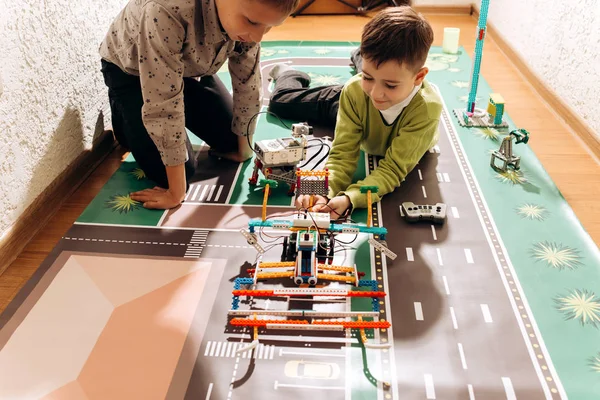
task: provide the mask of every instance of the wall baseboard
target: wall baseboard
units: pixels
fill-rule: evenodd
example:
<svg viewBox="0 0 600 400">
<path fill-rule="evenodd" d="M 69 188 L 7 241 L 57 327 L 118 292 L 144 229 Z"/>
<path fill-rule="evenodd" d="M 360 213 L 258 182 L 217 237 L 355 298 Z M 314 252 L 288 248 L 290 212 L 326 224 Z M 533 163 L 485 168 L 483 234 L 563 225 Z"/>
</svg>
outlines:
<svg viewBox="0 0 600 400">
<path fill-rule="evenodd" d="M 96 140 L 92 149 L 85 151 L 74 160 L 29 206 L 7 230 L 0 240 L 0 276 L 17 257 L 33 237 L 43 228 L 65 200 L 83 183 L 94 170 L 108 155 L 116 145 L 111 131 L 104 131 Z"/>
<path fill-rule="evenodd" d="M 533 87 L 540 96 L 566 125 L 570 127 L 574 136 L 582 140 L 589 151 L 598 159 L 600 159 L 600 137 L 595 132 L 573 108 L 569 105 L 550 87 L 534 72 L 520 54 L 515 51 L 501 33 L 488 20 L 487 27 L 487 31 L 493 38 L 499 48 L 511 61 L 519 71 Z M 479 17 L 479 8 L 473 4 L 472 6 L 472 15 Z"/>
</svg>

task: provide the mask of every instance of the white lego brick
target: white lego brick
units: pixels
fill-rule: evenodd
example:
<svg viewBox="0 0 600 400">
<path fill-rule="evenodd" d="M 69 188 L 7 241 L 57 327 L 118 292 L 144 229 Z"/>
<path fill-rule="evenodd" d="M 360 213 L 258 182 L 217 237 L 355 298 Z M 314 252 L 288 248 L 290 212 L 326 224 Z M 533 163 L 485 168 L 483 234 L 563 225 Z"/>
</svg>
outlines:
<svg viewBox="0 0 600 400">
<path fill-rule="evenodd" d="M 255 235 L 246 231 L 243 229 L 241 229 L 240 232 L 246 239 L 248 244 L 254 247 L 258 253 L 262 254 L 266 253 L 263 247 L 259 244 Z"/>
<path fill-rule="evenodd" d="M 289 229 L 290 227 L 290 225 L 286 223 L 273 223 L 272 226 L 273 229 Z"/>
<path fill-rule="evenodd" d="M 351 311 L 327 312 L 308 310 L 229 310 L 228 315 L 239 316 L 261 315 L 284 316 L 289 316 L 331 318 L 338 318 L 359 316 L 368 317 L 378 317 L 380 313 L 372 311 Z"/>
<path fill-rule="evenodd" d="M 326 229 L 330 227 L 330 213 L 325 213 L 309 212 L 305 214 L 294 215 L 292 221 L 292 226 L 297 227 L 302 227 L 307 228 L 315 225 L 319 228 Z"/>
<path fill-rule="evenodd" d="M 304 295 L 327 296 L 345 296 L 349 293 L 347 289 L 328 289 L 306 288 L 284 288 L 282 289 L 274 289 L 273 292 L 274 295 Z"/>
<path fill-rule="evenodd" d="M 392 260 L 394 260 L 397 256 L 395 253 L 390 250 L 385 246 L 372 238 L 371 237 L 368 241 L 371 245 L 384 254 Z"/>
<path fill-rule="evenodd" d="M 271 323 L 266 325 L 267 329 L 295 330 L 309 330 L 332 331 L 343 331 L 344 327 L 341 325 L 331 325 L 309 324 L 287 324 Z"/>
<path fill-rule="evenodd" d="M 248 244 L 252 245 L 256 243 L 257 243 L 257 241 L 256 236 L 250 233 L 243 229 L 240 229 L 240 233 L 245 237 L 248 243 Z"/>
<path fill-rule="evenodd" d="M 265 166 L 289 164 L 294 164 L 304 159 L 306 152 L 304 143 L 292 138 L 279 138 L 275 139 L 263 140 L 256 143 L 254 148 L 261 154 L 261 158 Z"/>
<path fill-rule="evenodd" d="M 343 233 L 353 234 L 357 234 L 360 232 L 359 228 L 353 227 L 345 227 L 340 231 Z"/>
<path fill-rule="evenodd" d="M 311 233 L 304 233 L 298 236 L 298 243 L 299 247 L 313 247 L 315 246 L 314 235 Z"/>
<path fill-rule="evenodd" d="M 258 253 L 263 254 L 265 253 L 265 251 L 263 247 L 260 244 L 256 243 L 252 244 L 252 245 L 256 250 Z"/>
</svg>

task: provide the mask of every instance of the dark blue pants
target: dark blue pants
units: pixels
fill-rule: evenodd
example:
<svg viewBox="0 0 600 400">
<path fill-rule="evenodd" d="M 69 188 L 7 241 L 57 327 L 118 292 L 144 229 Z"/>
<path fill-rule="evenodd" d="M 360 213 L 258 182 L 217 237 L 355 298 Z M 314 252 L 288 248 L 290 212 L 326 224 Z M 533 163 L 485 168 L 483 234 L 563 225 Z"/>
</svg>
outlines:
<svg viewBox="0 0 600 400">
<path fill-rule="evenodd" d="M 275 82 L 275 86 L 270 98 L 269 110 L 280 117 L 296 121 L 306 121 L 312 124 L 319 125 L 330 128 L 334 128 L 339 107 L 339 100 L 343 85 L 333 85 L 310 88 L 310 77 L 302 71 L 292 70 L 283 73 Z M 351 60 L 357 73 L 362 71 L 362 58 L 358 50 L 352 51 Z"/>
<path fill-rule="evenodd" d="M 166 170 L 158 150 L 149 135 L 142 121 L 142 110 L 143 101 L 139 76 L 131 75 L 124 72 L 115 64 L 102 60 L 102 72 L 107 86 L 112 117 L 113 131 L 116 139 L 122 146 L 130 151 L 148 178 L 156 182 L 159 187 L 168 188 Z M 193 78 L 184 78 L 185 126 L 214 150 L 225 152 L 238 151 L 238 136 L 231 131 L 233 101 L 230 94 L 217 76 L 205 76 L 199 81 Z M 188 160 L 185 164 L 186 175 L 188 182 L 196 171 L 196 159 L 193 153 L 191 144 L 188 137 L 187 142 Z"/>
</svg>

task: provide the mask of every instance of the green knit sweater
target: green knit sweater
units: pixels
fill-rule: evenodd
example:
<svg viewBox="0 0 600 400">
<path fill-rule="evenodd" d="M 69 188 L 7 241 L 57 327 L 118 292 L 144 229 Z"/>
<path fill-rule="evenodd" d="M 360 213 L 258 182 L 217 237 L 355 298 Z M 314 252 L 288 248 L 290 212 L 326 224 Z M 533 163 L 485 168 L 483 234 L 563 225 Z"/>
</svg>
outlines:
<svg viewBox="0 0 600 400">
<path fill-rule="evenodd" d="M 360 192 L 360 186 L 378 186 L 378 194 L 372 194 L 372 202 L 378 202 L 384 196 L 397 188 L 426 152 L 437 143 L 438 136 L 437 132 L 438 124 L 442 109 L 442 102 L 434 89 L 425 81 L 410 103 L 405 107 L 393 124 L 388 125 L 361 87 L 361 74 L 348 80 L 341 94 L 333 144 L 326 166 L 330 172 L 329 197 L 345 194 L 350 198 L 353 208 L 367 208 L 367 195 Z M 357 167 L 361 148 L 367 153 L 383 157 L 374 171 L 364 179 L 352 185 L 352 179 Z"/>
</svg>

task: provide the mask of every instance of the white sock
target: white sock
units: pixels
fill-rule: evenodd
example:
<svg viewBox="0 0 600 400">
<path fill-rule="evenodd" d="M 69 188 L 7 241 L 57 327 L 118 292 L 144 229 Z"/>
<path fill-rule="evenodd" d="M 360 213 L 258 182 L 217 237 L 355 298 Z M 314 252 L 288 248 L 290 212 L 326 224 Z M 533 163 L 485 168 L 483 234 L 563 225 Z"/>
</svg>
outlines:
<svg viewBox="0 0 600 400">
<path fill-rule="evenodd" d="M 274 65 L 270 71 L 269 76 L 275 80 L 278 79 L 281 74 L 287 71 L 294 70 L 294 68 L 287 64 L 283 63 L 279 63 L 275 65 Z"/>
</svg>

